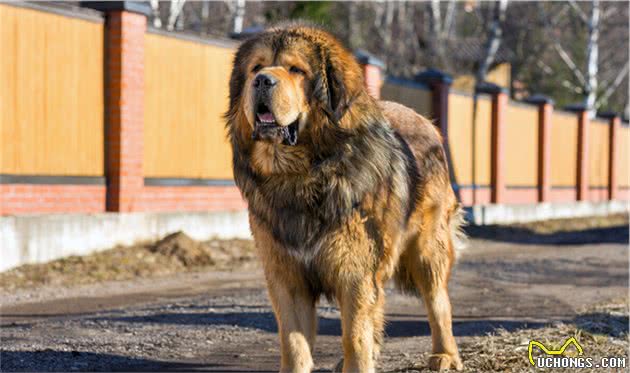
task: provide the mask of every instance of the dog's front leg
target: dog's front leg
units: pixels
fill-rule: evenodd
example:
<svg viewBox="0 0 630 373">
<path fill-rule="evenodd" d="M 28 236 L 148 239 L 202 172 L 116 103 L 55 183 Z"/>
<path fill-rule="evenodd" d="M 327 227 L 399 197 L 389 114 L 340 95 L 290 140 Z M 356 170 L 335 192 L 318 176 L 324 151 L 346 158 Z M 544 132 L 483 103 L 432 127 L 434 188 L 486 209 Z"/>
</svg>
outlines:
<svg viewBox="0 0 630 373">
<path fill-rule="evenodd" d="M 379 318 L 375 319 L 374 314 L 382 314 L 383 305 L 379 298 L 379 289 L 371 278 L 367 278 L 354 285 L 343 286 L 339 291 L 338 300 L 341 308 L 342 328 L 342 337 L 344 353 L 343 364 L 343 372 L 375 372 L 375 356 L 379 347 L 374 343 L 381 338 L 374 338 L 381 333 L 382 324 L 377 326 Z"/>
<path fill-rule="evenodd" d="M 268 288 L 279 330 L 281 347 L 281 372 L 310 372 L 313 368 L 313 362 L 311 354 L 316 334 L 316 314 L 315 301 L 305 288 L 294 283 L 289 285 L 276 276 L 268 276 Z"/>
</svg>

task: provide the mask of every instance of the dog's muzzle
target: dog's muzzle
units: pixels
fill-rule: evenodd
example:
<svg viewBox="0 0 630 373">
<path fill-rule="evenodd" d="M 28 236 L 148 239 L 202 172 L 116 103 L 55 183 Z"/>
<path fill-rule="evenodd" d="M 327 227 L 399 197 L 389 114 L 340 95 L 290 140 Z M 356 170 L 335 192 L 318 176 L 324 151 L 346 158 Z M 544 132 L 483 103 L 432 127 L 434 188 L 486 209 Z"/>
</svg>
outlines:
<svg viewBox="0 0 630 373">
<path fill-rule="evenodd" d="M 255 118 L 255 124 L 252 136 L 253 140 L 258 141 L 264 141 L 293 146 L 297 144 L 299 127 L 299 118 L 289 125 L 287 126 L 282 126 L 278 124 L 273 114 L 266 104 L 260 99 L 256 107 Z"/>
</svg>

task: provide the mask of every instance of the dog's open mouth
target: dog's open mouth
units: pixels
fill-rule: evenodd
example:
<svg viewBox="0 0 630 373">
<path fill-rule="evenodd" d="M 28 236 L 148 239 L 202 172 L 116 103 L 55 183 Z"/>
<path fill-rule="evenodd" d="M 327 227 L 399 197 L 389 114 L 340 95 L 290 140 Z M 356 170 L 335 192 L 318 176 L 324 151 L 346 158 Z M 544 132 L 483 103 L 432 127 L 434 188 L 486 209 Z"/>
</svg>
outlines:
<svg viewBox="0 0 630 373">
<path fill-rule="evenodd" d="M 269 108 L 263 103 L 259 103 L 256 109 L 255 118 L 255 127 L 252 136 L 254 140 L 260 140 L 283 144 L 292 146 L 297 144 L 299 125 L 299 118 L 286 127 L 278 124 L 275 117 Z"/>
</svg>

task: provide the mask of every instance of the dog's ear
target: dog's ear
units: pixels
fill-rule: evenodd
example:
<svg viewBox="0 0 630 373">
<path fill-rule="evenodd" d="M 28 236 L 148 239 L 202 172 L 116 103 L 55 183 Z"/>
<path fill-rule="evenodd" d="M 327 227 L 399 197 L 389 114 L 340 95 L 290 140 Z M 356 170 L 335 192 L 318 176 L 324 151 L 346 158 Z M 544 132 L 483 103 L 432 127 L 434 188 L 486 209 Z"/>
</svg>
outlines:
<svg viewBox="0 0 630 373">
<path fill-rule="evenodd" d="M 362 82 L 357 83 L 352 80 L 358 76 L 360 81 L 360 74 L 352 73 L 351 70 L 355 68 L 356 62 L 352 61 L 348 61 L 349 65 L 345 64 L 341 59 L 328 52 L 321 55 L 321 67 L 315 80 L 314 95 L 319 102 L 321 109 L 332 123 L 338 124 L 341 119 L 358 95 Z"/>
</svg>

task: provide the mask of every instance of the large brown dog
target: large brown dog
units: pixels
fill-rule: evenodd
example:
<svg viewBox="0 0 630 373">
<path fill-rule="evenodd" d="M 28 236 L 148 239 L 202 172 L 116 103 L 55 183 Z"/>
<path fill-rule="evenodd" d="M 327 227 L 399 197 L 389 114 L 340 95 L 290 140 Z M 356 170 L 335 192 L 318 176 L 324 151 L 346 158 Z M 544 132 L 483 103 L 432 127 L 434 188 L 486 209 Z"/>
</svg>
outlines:
<svg viewBox="0 0 630 373">
<path fill-rule="evenodd" d="M 447 288 L 461 216 L 450 182 L 440 136 L 431 123 L 406 107 L 393 103 L 377 102 L 366 93 L 360 68 L 353 56 L 330 34 L 308 26 L 293 25 L 271 29 L 244 42 L 236 54 L 230 84 L 230 109 L 226 115 L 233 152 L 233 168 L 236 182 L 248 203 L 251 229 L 263 263 L 270 296 L 280 332 L 281 350 L 281 371 L 308 372 L 313 368 L 312 353 L 316 332 L 316 303 L 321 294 L 338 302 L 342 314 L 343 372 L 373 372 L 382 341 L 383 328 L 384 284 L 392 276 L 401 290 L 422 295 L 428 312 L 433 344 L 429 365 L 432 369 L 462 368 L 451 326 L 451 309 Z"/>
</svg>

